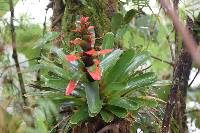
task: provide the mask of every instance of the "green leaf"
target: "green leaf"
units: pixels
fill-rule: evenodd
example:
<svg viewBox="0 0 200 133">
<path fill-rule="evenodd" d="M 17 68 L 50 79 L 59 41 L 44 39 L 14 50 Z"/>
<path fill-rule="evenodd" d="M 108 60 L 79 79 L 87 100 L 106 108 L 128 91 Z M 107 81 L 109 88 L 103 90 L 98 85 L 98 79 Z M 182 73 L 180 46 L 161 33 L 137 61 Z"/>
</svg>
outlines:
<svg viewBox="0 0 200 133">
<path fill-rule="evenodd" d="M 106 123 L 111 122 L 112 122 L 114 118 L 113 114 L 108 112 L 104 110 L 103 109 L 100 113 L 102 118 Z"/>
<path fill-rule="evenodd" d="M 128 98 L 130 99 L 137 103 L 141 106 L 146 106 L 154 108 L 155 107 L 158 105 L 157 101 L 152 99 L 148 99 L 140 97 L 132 97 Z"/>
<path fill-rule="evenodd" d="M 132 90 L 136 88 L 140 88 L 143 87 L 148 86 L 155 82 L 157 78 L 155 74 L 156 73 L 150 72 L 143 74 L 130 79 L 127 83 L 127 85 L 125 89 L 122 94 L 122 95 L 126 93 L 128 91 Z"/>
<path fill-rule="evenodd" d="M 69 107 L 74 106 L 78 106 L 79 107 L 83 105 L 86 101 L 82 98 L 80 98 L 69 96 L 64 95 L 64 92 L 63 95 L 50 95 L 46 97 L 51 100 L 56 104 L 60 104 L 63 103 L 67 106 L 71 106 Z"/>
<path fill-rule="evenodd" d="M 45 82 L 45 87 L 48 87 L 58 89 L 65 90 L 65 88 L 68 84 L 69 83 L 65 81 L 67 80 L 56 78 L 57 79 L 51 78 L 45 78 L 44 76 Z"/>
<path fill-rule="evenodd" d="M 85 89 L 86 95 L 89 114 L 92 117 L 96 116 L 101 110 L 102 106 L 102 101 L 100 99 L 99 92 L 99 88 L 97 80 L 96 82 L 85 84 Z"/>
<path fill-rule="evenodd" d="M 126 83 L 111 83 L 109 84 L 107 85 L 109 86 L 106 86 L 103 93 L 107 96 L 112 95 L 115 93 L 120 91 L 126 88 Z"/>
<path fill-rule="evenodd" d="M 135 57 L 131 61 L 128 67 L 124 70 L 124 74 L 122 74 L 128 78 L 132 75 L 134 74 L 135 70 L 136 69 L 140 66 L 144 64 L 150 57 L 150 54 L 147 52 L 143 52 L 141 53 Z M 126 78 L 121 76 L 121 78 L 119 78 L 119 81 L 121 81 Z"/>
<path fill-rule="evenodd" d="M 80 122 L 85 120 L 89 117 L 87 107 L 85 106 L 81 108 L 79 109 L 81 110 L 79 110 L 72 115 L 70 119 L 69 124 L 74 125 L 76 125 Z"/>
<path fill-rule="evenodd" d="M 41 65 L 42 63 L 44 67 L 42 68 L 48 70 L 52 72 L 65 79 L 66 79 L 66 81 L 71 79 L 71 74 L 69 70 L 67 71 L 60 67 L 56 65 L 52 62 L 50 62 L 42 60 L 41 63 Z"/>
<path fill-rule="evenodd" d="M 109 106 L 106 106 L 106 109 L 113 113 L 115 115 L 120 118 L 124 118 L 128 115 L 128 111 L 126 109 L 119 107 L 111 105 L 107 105 Z"/>
<path fill-rule="evenodd" d="M 38 44 L 37 45 L 33 47 L 33 49 L 37 48 L 41 48 L 46 44 L 52 41 L 57 38 L 60 34 L 59 32 L 49 32 L 43 37 L 45 38 L 43 38 L 37 42 Z"/>
<path fill-rule="evenodd" d="M 108 100 L 108 104 L 116 106 L 127 109 L 128 110 L 137 110 L 139 107 L 139 105 L 135 102 L 134 101 L 123 97 L 114 96 L 112 97 Z"/>
<path fill-rule="evenodd" d="M 132 50 L 127 50 L 129 51 L 125 51 L 120 57 L 120 58 L 115 65 L 109 72 L 108 77 L 107 75 L 108 83 L 109 83 L 117 81 L 122 75 L 123 77 L 123 74 L 125 70 L 129 65 L 131 61 L 135 54 L 136 53 Z"/>
<path fill-rule="evenodd" d="M 116 50 L 115 50 L 104 59 L 102 60 L 100 64 L 102 76 L 103 74 L 103 77 L 106 72 L 107 71 L 113 67 L 119 59 L 121 54 L 123 53 L 123 51 L 119 49 L 118 49 Z"/>
<path fill-rule="evenodd" d="M 120 13 L 116 13 L 112 18 L 111 22 L 111 26 L 113 31 L 117 31 L 117 28 L 118 30 L 121 26 L 123 22 L 123 15 Z"/>
<path fill-rule="evenodd" d="M 126 14 L 124 18 L 124 24 L 128 24 L 133 18 L 136 14 L 137 12 L 138 11 L 134 9 L 130 9 L 132 10 L 129 10 Z"/>
<path fill-rule="evenodd" d="M 103 37 L 102 49 L 110 49 L 114 47 L 114 34 L 111 32 L 109 32 L 105 34 L 104 39 Z"/>
<path fill-rule="evenodd" d="M 156 87 L 160 87 L 171 86 L 172 85 L 172 81 L 170 80 L 162 80 L 155 82 L 152 86 Z"/>
<path fill-rule="evenodd" d="M 131 64 L 134 60 L 133 61 L 135 54 L 135 52 L 134 51 L 130 49 L 131 50 L 124 51 L 122 55 L 121 55 L 119 60 L 117 62 L 113 68 L 112 66 L 112 68 L 107 75 L 106 74 L 104 80 L 105 84 L 110 84 L 110 83 L 119 81 L 118 79 L 127 77 L 126 76 L 126 74 L 124 73 L 126 70 Z"/>
</svg>

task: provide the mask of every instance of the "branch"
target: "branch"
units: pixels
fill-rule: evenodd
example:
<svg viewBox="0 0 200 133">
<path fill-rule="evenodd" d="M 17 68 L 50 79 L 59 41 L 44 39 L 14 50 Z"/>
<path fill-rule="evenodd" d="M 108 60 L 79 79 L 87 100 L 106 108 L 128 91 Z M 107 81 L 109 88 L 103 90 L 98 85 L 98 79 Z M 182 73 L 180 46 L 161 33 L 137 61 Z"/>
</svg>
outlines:
<svg viewBox="0 0 200 133">
<path fill-rule="evenodd" d="M 114 133 L 119 133 L 118 129 L 119 131 L 119 125 L 117 124 L 118 125 L 114 124 L 110 124 L 112 125 L 108 125 L 103 128 L 96 133 L 103 133 L 109 130 L 117 131 Z"/>
<path fill-rule="evenodd" d="M 54 131 L 54 129 L 55 129 L 59 126 L 65 121 L 66 123 L 66 119 L 68 121 L 67 119 L 71 116 L 66 116 L 68 117 L 65 117 L 52 128 L 49 132 L 50 133 Z"/>
<path fill-rule="evenodd" d="M 177 31 L 178 32 L 182 35 L 183 39 L 183 41 L 188 51 L 192 57 L 195 62 L 198 66 L 200 69 L 200 55 L 197 44 L 194 39 L 192 35 L 190 33 L 188 29 L 186 29 L 180 21 L 177 14 L 169 2 L 165 0 L 159 0 L 162 7 L 168 16 L 172 19 L 174 26 Z"/>
<path fill-rule="evenodd" d="M 41 58 L 39 57 L 35 57 L 31 59 L 30 59 L 20 62 L 18 62 L 19 65 L 29 61 L 35 60 L 39 60 Z M 0 67 L 0 69 L 4 69 L 2 68 L 8 69 L 8 68 L 16 66 L 16 64 L 11 64 L 13 65 L 4 66 Z"/>
<path fill-rule="evenodd" d="M 162 62 L 163 63 L 165 63 L 171 66 L 175 66 L 174 65 L 172 62 L 166 61 L 154 56 L 151 56 L 152 58 Z"/>
<path fill-rule="evenodd" d="M 25 106 L 26 104 L 27 106 L 27 100 L 25 96 L 26 92 L 24 83 L 20 67 L 18 59 L 18 56 L 16 46 L 16 36 L 14 24 L 13 20 L 14 18 L 14 14 L 13 1 L 11 0 L 9 0 L 10 12 L 11 13 L 10 22 L 11 34 L 13 54 L 12 56 L 15 62 L 16 70 L 17 68 L 17 73 L 18 77 L 21 90 L 23 101 Z"/>
</svg>

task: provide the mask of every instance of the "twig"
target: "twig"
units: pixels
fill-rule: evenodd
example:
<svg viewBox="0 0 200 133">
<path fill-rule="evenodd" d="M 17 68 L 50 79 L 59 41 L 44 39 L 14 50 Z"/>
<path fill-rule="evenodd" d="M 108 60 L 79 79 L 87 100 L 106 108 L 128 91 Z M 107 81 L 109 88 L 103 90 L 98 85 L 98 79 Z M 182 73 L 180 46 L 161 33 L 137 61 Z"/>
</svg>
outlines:
<svg viewBox="0 0 200 133">
<path fill-rule="evenodd" d="M 21 90 L 23 101 L 25 106 L 26 104 L 27 106 L 27 100 L 25 96 L 24 96 L 26 93 L 25 87 L 22 74 L 21 71 L 18 59 L 18 56 L 16 46 L 16 36 L 14 24 L 13 20 L 14 16 L 14 12 L 13 1 L 11 0 L 9 0 L 10 11 L 11 15 L 10 20 L 10 26 L 11 30 L 12 42 L 13 54 L 12 56 L 15 62 L 16 70 L 17 68 L 17 73 L 18 77 Z"/>
<path fill-rule="evenodd" d="M 162 62 L 163 63 L 165 63 L 171 66 L 175 66 L 174 65 L 172 62 L 166 61 L 154 56 L 151 56 L 152 58 Z"/>
<path fill-rule="evenodd" d="M 56 124 L 49 132 L 50 133 L 61 124 L 63 124 L 61 123 L 69 118 L 69 116 L 68 116 L 66 117 Z"/>
<path fill-rule="evenodd" d="M 193 79 L 188 86 L 189 87 L 190 87 L 196 78 L 200 71 L 200 70 L 199 68 L 195 75 Z"/>
<path fill-rule="evenodd" d="M 19 65 L 29 61 L 40 59 L 40 57 L 35 57 L 31 59 L 30 59 L 20 62 L 18 62 Z M 13 65 L 5 66 L 0 67 L 0 69 L 6 68 L 7 69 L 11 67 L 13 67 L 17 65 L 15 64 L 11 64 Z"/>
<path fill-rule="evenodd" d="M 192 35 L 190 33 L 188 29 L 186 29 L 180 21 L 177 14 L 173 8 L 170 3 L 165 0 L 159 0 L 161 5 L 168 16 L 172 19 L 174 26 L 177 31 L 178 32 L 182 35 L 183 41 L 188 51 L 191 55 L 193 59 L 200 69 L 200 55 L 197 44 L 194 39 Z"/>
</svg>

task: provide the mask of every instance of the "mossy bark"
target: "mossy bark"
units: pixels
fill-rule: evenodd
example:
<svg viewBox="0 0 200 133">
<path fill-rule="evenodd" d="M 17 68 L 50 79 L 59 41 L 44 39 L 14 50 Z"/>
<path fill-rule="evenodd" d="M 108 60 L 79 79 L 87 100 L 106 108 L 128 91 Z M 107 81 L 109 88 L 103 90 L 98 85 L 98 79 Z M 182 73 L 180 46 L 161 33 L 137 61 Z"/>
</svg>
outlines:
<svg viewBox="0 0 200 133">
<path fill-rule="evenodd" d="M 53 10 L 53 15 L 51 19 L 52 19 L 51 29 L 52 31 L 61 32 L 62 26 L 62 19 L 64 14 L 65 6 L 63 2 L 63 0 L 54 0 L 53 3 L 53 8 L 52 6 Z M 55 40 L 54 45 L 56 45 L 54 46 L 61 47 L 61 45 L 59 41 L 57 43 Z"/>
<path fill-rule="evenodd" d="M 90 17 L 91 26 L 92 25 L 96 26 L 95 27 L 95 35 L 97 38 L 102 37 L 105 33 L 110 31 L 111 29 L 111 19 L 115 12 L 117 12 L 118 8 L 118 0 L 85 0 L 86 2 L 87 3 L 83 3 L 78 0 L 65 0 L 66 4 L 65 11 L 63 19 L 62 31 L 65 33 L 65 38 L 67 42 L 76 36 L 75 35 L 75 34 L 71 32 L 71 30 L 76 28 L 76 27 L 75 23 L 79 16 L 86 16 Z M 97 40 L 96 43 L 96 45 L 100 45 L 102 41 L 103 40 Z"/>
</svg>

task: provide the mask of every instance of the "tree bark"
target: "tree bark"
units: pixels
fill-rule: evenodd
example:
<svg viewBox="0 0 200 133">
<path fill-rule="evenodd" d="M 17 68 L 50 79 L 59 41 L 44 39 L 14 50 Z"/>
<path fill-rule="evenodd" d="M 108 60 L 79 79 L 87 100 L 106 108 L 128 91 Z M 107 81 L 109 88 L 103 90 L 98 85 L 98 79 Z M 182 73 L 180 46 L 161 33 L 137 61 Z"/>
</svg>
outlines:
<svg viewBox="0 0 200 133">
<path fill-rule="evenodd" d="M 169 129 L 170 121 L 171 116 L 173 112 L 174 106 L 176 106 L 175 115 L 175 120 L 177 121 L 178 127 L 180 133 L 183 133 L 187 131 L 187 119 L 185 111 L 186 109 L 186 99 L 187 93 L 188 81 L 192 64 L 192 60 L 190 55 L 183 44 L 183 46 L 181 50 L 181 52 L 177 60 L 175 69 L 174 74 L 173 82 L 173 86 L 170 93 L 166 107 L 165 114 L 163 121 L 162 129 L 162 133 L 168 133 Z M 189 17 L 187 20 L 187 26 L 190 31 L 192 30 L 192 27 L 193 23 L 191 19 Z"/>
<path fill-rule="evenodd" d="M 75 22 L 78 16 L 85 16 L 90 17 L 91 26 L 92 25 L 96 26 L 95 27 L 95 35 L 97 38 L 102 37 L 105 33 L 110 31 L 111 29 L 111 19 L 112 17 L 118 9 L 119 7 L 118 2 L 119 4 L 119 0 L 85 0 L 87 5 L 85 5 L 79 0 L 64 0 L 66 1 L 66 5 L 65 10 L 63 21 L 63 26 L 62 30 L 65 34 L 65 38 L 68 43 L 75 35 L 75 34 L 71 32 L 71 30 L 76 28 Z M 102 41 L 103 40 L 96 40 L 96 45 L 101 45 Z"/>
<path fill-rule="evenodd" d="M 52 22 L 51 27 L 52 31 L 61 32 L 62 26 L 62 19 L 64 14 L 65 6 L 63 2 L 63 0 L 54 0 L 52 4 L 53 4 L 53 11 Z M 59 42 L 55 42 L 54 44 L 55 46 L 60 47 L 60 43 Z"/>
</svg>

